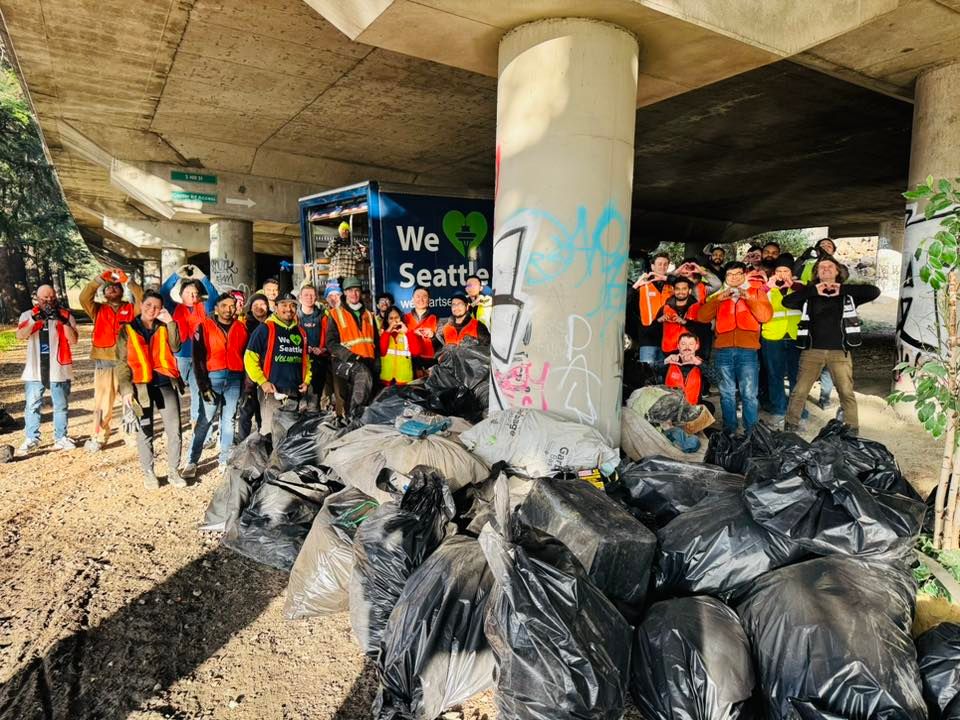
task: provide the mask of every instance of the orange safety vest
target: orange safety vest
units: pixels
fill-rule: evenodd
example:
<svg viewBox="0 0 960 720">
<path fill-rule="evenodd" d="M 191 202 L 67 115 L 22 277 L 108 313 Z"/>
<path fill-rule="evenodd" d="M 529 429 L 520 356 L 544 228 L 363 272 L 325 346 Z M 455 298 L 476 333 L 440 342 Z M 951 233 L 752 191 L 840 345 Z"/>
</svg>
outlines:
<svg viewBox="0 0 960 720">
<path fill-rule="evenodd" d="M 741 297 L 735 302 L 731 299 L 726 300 L 721 303 L 716 316 L 716 330 L 717 334 L 731 332 L 736 328 L 747 331 L 758 332 L 761 326 L 745 302 L 745 298 L 757 299 L 757 292 L 756 288 L 751 288 L 745 293 L 741 293 Z"/>
<path fill-rule="evenodd" d="M 666 353 L 672 353 L 677 349 L 680 336 L 685 333 L 690 333 L 695 334 L 692 329 L 687 325 L 675 322 L 664 322 L 661 348 Z M 696 320 L 698 311 L 700 306 L 699 303 L 693 302 L 686 306 L 684 314 L 681 316 L 677 311 L 673 305 L 668 302 L 663 308 L 663 313 L 665 317 L 681 317 L 688 321 Z"/>
<path fill-rule="evenodd" d="M 154 372 L 173 378 L 180 378 L 175 358 L 169 344 L 168 334 L 166 326 L 161 324 L 152 336 L 148 347 L 147 340 L 128 323 L 126 327 L 128 335 L 127 362 L 132 371 L 132 380 L 134 384 L 140 384 L 149 383 L 153 378 Z"/>
<path fill-rule="evenodd" d="M 706 301 L 708 294 L 708 289 L 706 283 L 700 282 L 695 285 L 693 289 L 693 293 L 696 299 L 699 303 L 703 303 Z"/>
<path fill-rule="evenodd" d="M 701 386 L 702 381 L 700 368 L 693 365 L 685 379 L 681 366 L 670 363 L 668 367 L 665 380 L 665 386 L 672 388 L 682 389 L 688 402 L 692 405 L 696 405 L 700 404 Z"/>
<path fill-rule="evenodd" d="M 269 382 L 273 356 L 276 343 L 276 338 L 277 332 L 275 322 L 263 322 L 267 327 L 268 336 L 265 356 L 262 369 L 265 376 Z M 306 333 L 303 327 L 298 324 L 297 328 L 303 340 L 301 345 L 302 353 L 302 382 L 306 382 L 309 363 L 309 354 L 306 342 Z"/>
<path fill-rule="evenodd" d="M 374 324 L 372 314 L 366 310 L 362 311 L 361 326 L 358 330 L 356 321 L 352 313 L 345 311 L 341 306 L 332 311 L 332 316 L 338 328 L 340 337 L 340 343 L 345 347 L 358 356 L 373 359 L 375 355 Z"/>
<path fill-rule="evenodd" d="M 95 348 L 111 348 L 115 346 L 122 326 L 131 322 L 135 319 L 134 307 L 132 303 L 123 303 L 115 310 L 109 303 L 100 303 L 95 314 L 92 343 Z"/>
<path fill-rule="evenodd" d="M 204 343 L 206 350 L 206 364 L 208 372 L 212 372 L 226 369 L 235 372 L 243 372 L 244 368 L 243 358 L 248 338 L 247 331 L 243 324 L 238 321 L 234 320 L 230 327 L 229 332 L 225 333 L 219 324 L 212 319 L 205 316 L 202 322 Z"/>
<path fill-rule="evenodd" d="M 443 332 L 443 339 L 445 344 L 450 345 L 459 345 L 463 337 L 469 336 L 474 338 L 478 338 L 478 321 L 475 317 L 466 322 L 459 331 L 452 320 L 444 325 Z"/>
<path fill-rule="evenodd" d="M 181 303 L 177 304 L 172 315 L 173 320 L 177 323 L 181 338 L 192 338 L 198 326 L 202 324 L 207 317 L 204 305 L 198 301 L 193 307 L 193 312 L 185 305 Z"/>
<path fill-rule="evenodd" d="M 639 296 L 639 306 L 641 323 L 647 327 L 651 326 L 656 320 L 661 309 L 672 295 L 673 291 L 672 285 L 665 283 L 662 290 L 658 290 L 653 282 L 641 286 L 638 290 Z"/>
<path fill-rule="evenodd" d="M 417 329 L 424 328 L 431 329 L 436 336 L 438 326 L 437 317 L 431 313 L 426 314 L 422 321 L 417 321 L 415 313 L 411 312 L 404 316 L 404 322 L 410 331 L 414 333 Z M 428 358 L 434 358 L 434 350 L 432 341 L 425 339 L 425 342 L 421 343 L 420 349 L 416 354 L 417 357 Z"/>
</svg>

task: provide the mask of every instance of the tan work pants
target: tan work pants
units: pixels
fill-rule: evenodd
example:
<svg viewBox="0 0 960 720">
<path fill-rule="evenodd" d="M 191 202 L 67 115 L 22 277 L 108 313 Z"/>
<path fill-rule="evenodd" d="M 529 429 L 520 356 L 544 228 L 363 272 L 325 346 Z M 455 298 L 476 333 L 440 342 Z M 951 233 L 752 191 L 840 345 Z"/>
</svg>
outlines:
<svg viewBox="0 0 960 720">
<path fill-rule="evenodd" d="M 117 377 L 115 367 L 104 367 L 95 369 L 94 374 L 94 421 L 91 437 L 102 445 L 106 444 L 110 434 L 110 426 L 112 418 L 113 408 L 117 394 Z"/>
<path fill-rule="evenodd" d="M 850 353 L 840 350 L 827 350 L 809 349 L 801 351 L 797 383 L 791 394 L 785 420 L 787 425 L 798 425 L 800 420 L 806 399 L 814 383 L 819 377 L 824 367 L 828 369 L 833 379 L 844 414 L 844 422 L 854 429 L 858 429 L 858 410 L 854 391 L 852 357 Z"/>
</svg>

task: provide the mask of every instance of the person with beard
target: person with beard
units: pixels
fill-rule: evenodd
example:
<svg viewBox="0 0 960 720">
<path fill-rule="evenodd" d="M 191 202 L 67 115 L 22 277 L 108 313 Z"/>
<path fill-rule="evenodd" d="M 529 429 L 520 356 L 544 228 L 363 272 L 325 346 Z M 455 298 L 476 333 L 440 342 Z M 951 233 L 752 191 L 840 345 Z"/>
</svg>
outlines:
<svg viewBox="0 0 960 720">
<path fill-rule="evenodd" d="M 692 333 L 699 339 L 700 335 L 708 333 L 710 328 L 697 320 L 697 316 L 701 303 L 697 302 L 692 293 L 693 283 L 688 278 L 680 276 L 674 279 L 672 284 L 673 288 L 672 294 L 661 309 L 657 319 L 662 325 L 662 336 L 661 349 L 664 355 L 669 355 L 677 352 L 679 337 L 685 333 Z"/>
<path fill-rule="evenodd" d="M 18 340 L 27 341 L 27 359 L 21 378 L 25 384 L 25 405 L 24 409 L 25 441 L 16 451 L 17 456 L 26 456 L 40 447 L 41 410 L 44 393 L 49 390 L 53 403 L 54 433 L 54 448 L 58 450 L 73 450 L 76 446 L 68 434 L 69 398 L 73 376 L 72 346 L 76 344 L 78 337 L 76 320 L 68 308 L 61 307 L 54 288 L 49 285 L 41 285 L 36 292 L 37 300 L 33 307 L 21 314 L 15 334 Z"/>
<path fill-rule="evenodd" d="M 377 331 L 382 333 L 387 326 L 386 321 L 386 316 L 389 310 L 394 307 L 395 303 L 394 296 L 388 292 L 379 292 L 376 298 L 376 309 L 374 313 Z"/>
<path fill-rule="evenodd" d="M 464 338 L 471 338 L 479 344 L 487 346 L 490 344 L 490 335 L 487 327 L 478 320 L 470 311 L 469 299 L 465 293 L 455 293 L 452 297 L 450 302 L 451 316 L 442 326 L 432 340 L 435 350 L 439 351 L 444 347 L 460 345 Z"/>
<path fill-rule="evenodd" d="M 251 434 L 254 417 L 260 429 L 262 422 L 257 386 L 244 374 L 241 396 L 236 414 L 237 422 L 237 429 L 235 435 L 235 442 L 241 442 Z M 269 317 L 269 302 L 267 297 L 261 293 L 255 293 L 248 301 L 244 322 L 249 342 L 249 338 L 260 324 Z"/>
</svg>

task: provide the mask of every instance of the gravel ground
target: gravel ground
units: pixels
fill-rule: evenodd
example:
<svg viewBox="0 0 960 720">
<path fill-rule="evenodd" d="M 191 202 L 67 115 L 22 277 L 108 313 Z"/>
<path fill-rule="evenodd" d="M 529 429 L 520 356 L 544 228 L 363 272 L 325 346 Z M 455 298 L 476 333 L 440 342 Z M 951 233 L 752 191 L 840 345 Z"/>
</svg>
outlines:
<svg viewBox="0 0 960 720">
<path fill-rule="evenodd" d="M 45 408 L 43 450 L 28 458 L 0 468 L 0 720 L 43 718 L 228 718 L 256 720 L 278 718 L 346 719 L 367 718 L 375 687 L 372 674 L 352 640 L 346 614 L 305 622 L 287 622 L 281 615 L 286 577 L 220 548 L 217 535 L 198 533 L 197 524 L 218 481 L 214 451 L 205 452 L 199 479 L 187 490 L 144 491 L 137 469 L 135 451 L 117 434 L 101 454 L 51 451 L 50 407 Z M 863 433 L 892 447 L 910 478 L 922 489 L 933 485 L 937 447 L 920 431 L 898 420 L 879 398 L 864 397 L 862 415 Z M 91 421 L 92 364 L 79 361 L 70 412 L 71 436 L 85 441 Z M 17 418 L 22 415 L 22 349 L 0 354 L 0 399 Z M 495 715 L 488 692 L 464 706 L 461 717 L 477 720 Z M 20 445 L 21 434 L 0 435 L 0 444 Z M 85 340 L 75 355 L 85 358 L 90 344 Z M 825 416 L 815 410 L 810 433 Z M 880 342 L 875 356 L 887 361 Z M 632 708 L 626 718 L 639 718 Z"/>
</svg>

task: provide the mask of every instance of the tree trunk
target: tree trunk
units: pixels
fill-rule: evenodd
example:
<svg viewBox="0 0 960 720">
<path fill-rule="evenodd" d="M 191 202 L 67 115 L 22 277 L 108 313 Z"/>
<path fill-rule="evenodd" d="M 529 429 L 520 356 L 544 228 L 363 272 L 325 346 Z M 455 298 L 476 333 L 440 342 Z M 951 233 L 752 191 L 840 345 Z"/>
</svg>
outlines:
<svg viewBox="0 0 960 720">
<path fill-rule="evenodd" d="M 0 320 L 7 322 L 15 322 L 20 313 L 29 308 L 31 297 L 28 287 L 26 271 L 21 252 L 19 246 L 11 245 L 0 246 Z"/>
<path fill-rule="evenodd" d="M 950 424 L 945 445 L 945 452 L 952 455 L 952 466 L 947 480 L 949 487 L 945 488 L 943 474 L 937 489 L 937 501 L 940 501 L 942 494 L 946 493 L 946 502 L 945 513 L 942 548 L 953 550 L 960 548 L 960 514 L 958 514 L 958 495 L 960 495 L 960 447 L 957 442 L 957 412 L 950 412 Z M 957 320 L 958 310 L 958 292 L 960 285 L 957 272 L 952 270 L 949 274 L 947 293 L 947 318 L 949 382 L 951 397 L 958 398 L 958 367 L 959 357 Z"/>
</svg>

